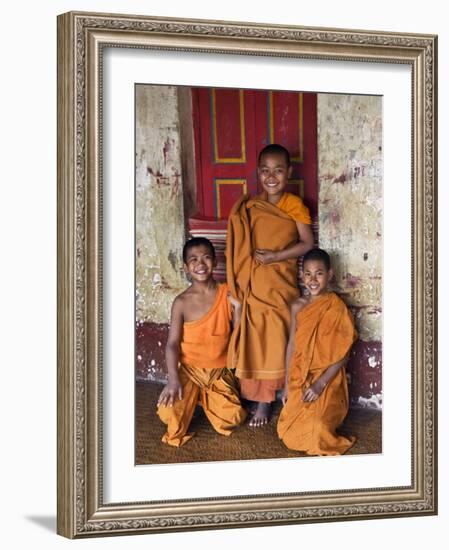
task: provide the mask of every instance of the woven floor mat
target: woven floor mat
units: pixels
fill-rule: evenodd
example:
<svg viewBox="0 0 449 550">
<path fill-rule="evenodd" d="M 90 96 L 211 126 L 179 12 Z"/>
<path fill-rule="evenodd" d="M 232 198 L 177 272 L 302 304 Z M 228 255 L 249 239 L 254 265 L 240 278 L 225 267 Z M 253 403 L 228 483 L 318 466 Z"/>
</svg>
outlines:
<svg viewBox="0 0 449 550">
<path fill-rule="evenodd" d="M 246 423 L 234 431 L 230 438 L 217 434 L 210 425 L 201 408 L 197 408 L 189 431 L 195 432 L 195 436 L 181 448 L 175 448 L 162 443 L 161 439 L 165 431 L 165 427 L 156 414 L 156 401 L 163 386 L 149 382 L 136 382 L 136 465 L 219 461 L 297 457 L 306 456 L 302 453 L 288 450 L 279 439 L 276 430 L 276 425 L 281 407 L 281 402 L 275 402 L 271 422 L 262 428 L 252 428 Z M 358 441 L 346 454 L 373 454 L 382 452 L 381 443 L 382 417 L 380 411 L 369 409 L 351 409 L 339 432 L 346 435 L 355 435 Z"/>
</svg>

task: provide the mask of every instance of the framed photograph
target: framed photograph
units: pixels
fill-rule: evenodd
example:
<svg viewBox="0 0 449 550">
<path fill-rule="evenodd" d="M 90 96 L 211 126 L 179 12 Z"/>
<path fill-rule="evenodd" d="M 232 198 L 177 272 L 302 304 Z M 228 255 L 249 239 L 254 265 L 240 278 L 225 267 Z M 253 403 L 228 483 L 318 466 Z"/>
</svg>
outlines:
<svg viewBox="0 0 449 550">
<path fill-rule="evenodd" d="M 436 370 L 436 36 L 70 12 L 58 17 L 58 533 L 72 539 L 93 536 L 437 514 Z M 192 421 L 198 434 L 180 448 L 162 444 L 163 426 L 156 414 L 156 399 L 166 379 L 164 357 L 171 303 L 187 287 L 181 251 L 186 238 L 206 235 L 217 249 L 216 279 L 225 280 L 226 221 L 233 204 L 244 193 L 257 194 L 257 154 L 268 143 L 279 143 L 288 148 L 293 168 L 287 190 L 302 197 L 311 214 L 315 242 L 330 253 L 335 271 L 334 287 L 352 311 L 358 334 L 347 368 L 351 406 L 341 431 L 358 438 L 353 448 L 342 456 L 309 456 L 285 448 L 275 434 L 279 403 L 268 426 L 251 429 L 245 424 L 227 439 L 213 432 L 200 413 Z"/>
</svg>

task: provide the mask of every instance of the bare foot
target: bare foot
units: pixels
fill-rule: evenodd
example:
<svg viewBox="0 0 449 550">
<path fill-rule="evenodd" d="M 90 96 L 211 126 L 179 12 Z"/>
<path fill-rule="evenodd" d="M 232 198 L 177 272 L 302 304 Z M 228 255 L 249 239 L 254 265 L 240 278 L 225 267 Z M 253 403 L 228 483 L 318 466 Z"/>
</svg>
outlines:
<svg viewBox="0 0 449 550">
<path fill-rule="evenodd" d="M 254 427 L 258 427 L 266 425 L 269 422 L 271 414 L 271 402 L 258 402 L 256 410 L 249 423 L 249 426 Z"/>
<path fill-rule="evenodd" d="M 241 399 L 241 402 L 250 417 L 252 417 L 256 411 L 258 404 L 258 402 L 248 401 L 250 400 Z"/>
</svg>

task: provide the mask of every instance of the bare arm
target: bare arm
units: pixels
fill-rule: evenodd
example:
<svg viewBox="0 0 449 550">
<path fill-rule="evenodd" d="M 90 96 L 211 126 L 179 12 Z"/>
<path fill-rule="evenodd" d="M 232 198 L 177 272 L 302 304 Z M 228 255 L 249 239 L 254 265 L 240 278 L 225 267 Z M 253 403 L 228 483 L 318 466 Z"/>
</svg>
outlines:
<svg viewBox="0 0 449 550">
<path fill-rule="evenodd" d="M 178 373 L 178 365 L 180 344 L 182 336 L 183 324 L 184 319 L 183 314 L 182 302 L 179 298 L 174 301 L 172 308 L 169 333 L 165 353 L 166 362 L 168 374 L 168 381 L 161 393 L 157 405 L 168 406 L 172 407 L 176 399 L 182 400 L 183 396 L 183 392 Z"/>
<path fill-rule="evenodd" d="M 319 397 L 324 390 L 327 385 L 332 381 L 338 372 L 347 362 L 348 356 L 346 356 L 336 363 L 327 368 L 323 373 L 304 393 L 303 397 L 303 401 L 314 401 L 319 398 Z"/>
<path fill-rule="evenodd" d="M 281 398 L 284 406 L 288 398 L 288 384 L 289 366 L 292 355 L 294 351 L 295 342 L 296 326 L 296 316 L 298 312 L 302 305 L 299 300 L 295 300 L 292 304 L 290 310 L 290 324 L 288 344 L 286 349 L 285 366 L 285 382 L 284 387 Z"/>
<path fill-rule="evenodd" d="M 231 304 L 232 308 L 232 327 L 233 329 L 238 326 L 239 323 L 241 318 L 242 309 L 242 305 L 239 301 L 234 298 L 230 292 L 228 292 L 227 297 L 228 295 L 228 299 Z"/>
<path fill-rule="evenodd" d="M 299 242 L 286 248 L 283 250 L 275 251 L 263 249 L 259 249 L 255 251 L 255 259 L 262 264 L 268 264 L 302 256 L 314 246 L 314 236 L 310 225 L 299 222 L 296 222 L 299 238 Z"/>
</svg>

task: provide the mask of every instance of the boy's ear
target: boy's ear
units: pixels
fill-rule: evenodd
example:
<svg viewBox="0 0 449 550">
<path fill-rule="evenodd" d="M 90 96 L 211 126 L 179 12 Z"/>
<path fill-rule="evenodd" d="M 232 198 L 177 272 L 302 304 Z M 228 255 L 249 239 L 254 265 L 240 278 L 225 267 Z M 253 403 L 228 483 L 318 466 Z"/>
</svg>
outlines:
<svg viewBox="0 0 449 550">
<path fill-rule="evenodd" d="M 183 269 L 185 274 L 188 274 L 189 270 L 188 271 L 188 267 L 186 263 L 183 263 Z"/>
<path fill-rule="evenodd" d="M 288 169 L 288 170 L 287 174 L 288 178 L 291 178 L 293 170 L 293 166 L 291 164 Z"/>
<path fill-rule="evenodd" d="M 329 271 L 329 281 L 333 281 L 332 280 L 334 277 L 334 272 L 332 268 L 330 268 Z"/>
</svg>

